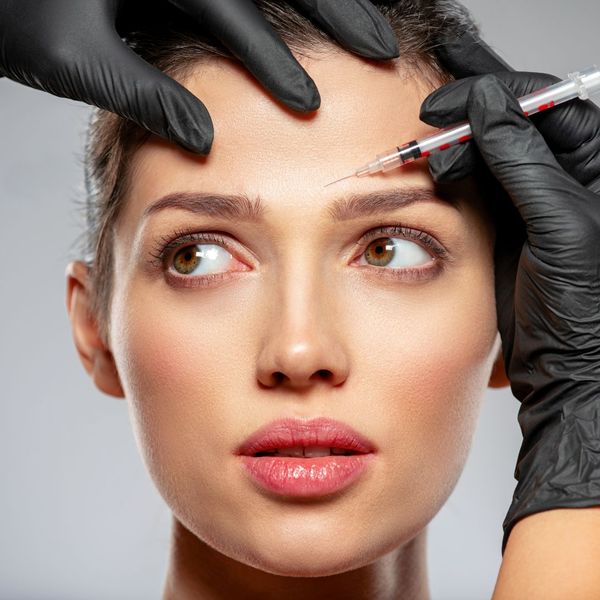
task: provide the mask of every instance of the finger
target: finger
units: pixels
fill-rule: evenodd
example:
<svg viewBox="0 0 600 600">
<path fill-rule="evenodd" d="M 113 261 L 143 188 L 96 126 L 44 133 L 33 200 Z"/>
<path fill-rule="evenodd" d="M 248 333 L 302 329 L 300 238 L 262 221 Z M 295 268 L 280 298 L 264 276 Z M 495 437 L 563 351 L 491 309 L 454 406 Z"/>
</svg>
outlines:
<svg viewBox="0 0 600 600">
<path fill-rule="evenodd" d="M 462 35 L 442 39 L 434 49 L 438 58 L 454 77 L 460 78 L 500 71 L 513 71 L 514 69 L 492 49 L 489 45 L 476 35 L 466 30 Z"/>
<path fill-rule="evenodd" d="M 291 53 L 289 49 L 265 19 L 254 3 L 250 0 L 169 0 L 176 6 L 207 27 L 211 34 L 222 42 L 245 66 L 267 90 L 290 108 L 304 112 L 316 110 L 320 104 L 320 96 L 315 84 Z"/>
<path fill-rule="evenodd" d="M 555 248 L 568 237 L 570 242 L 578 235 L 576 231 L 578 216 L 585 214 L 581 207 L 589 208 L 590 194 L 562 169 L 541 135 L 531 122 L 523 113 L 517 100 L 508 87 L 494 75 L 484 75 L 473 84 L 467 102 L 467 110 L 474 140 L 487 166 L 509 195 L 526 225 L 530 246 L 545 249 Z"/>
<path fill-rule="evenodd" d="M 456 181 L 471 175 L 481 168 L 485 164 L 482 159 L 480 154 L 477 149 L 476 145 L 469 141 L 451 147 L 446 150 L 431 154 L 428 159 L 428 167 L 434 181 L 441 183 Z"/>
<path fill-rule="evenodd" d="M 294 4 L 344 47 L 362 56 L 377 59 L 391 59 L 399 56 L 399 50 L 396 36 L 388 22 L 377 8 L 368 0 L 293 0 Z"/>
<path fill-rule="evenodd" d="M 134 122 L 151 132 L 190 151 L 202 154 L 208 154 L 213 140 L 213 125 L 207 109 L 198 98 L 177 82 L 143 60 L 121 41 L 116 33 L 111 36 L 103 36 L 102 51 L 90 51 L 88 56 L 81 57 L 81 67 L 74 71 L 81 80 L 66 85 L 74 90 L 88 90 L 83 94 L 79 94 L 79 99 L 115 113 Z"/>
<path fill-rule="evenodd" d="M 593 102 L 576 100 L 532 116 L 532 121 L 539 130 L 554 153 L 560 165 L 582 184 L 588 186 L 596 179 L 600 169 L 600 110 Z M 421 107 L 420 118 L 425 122 L 438 127 L 445 127 L 466 119 L 466 102 L 471 89 L 478 77 L 474 76 L 452 82 L 436 90 L 426 98 Z M 560 81 L 558 77 L 541 73 L 513 72 L 497 72 L 495 76 L 506 84 L 516 96 L 520 97 Z M 453 164 L 445 163 L 449 168 L 465 171 L 467 165 L 457 162 Z M 442 173 L 438 172 L 438 177 L 445 177 Z"/>
</svg>

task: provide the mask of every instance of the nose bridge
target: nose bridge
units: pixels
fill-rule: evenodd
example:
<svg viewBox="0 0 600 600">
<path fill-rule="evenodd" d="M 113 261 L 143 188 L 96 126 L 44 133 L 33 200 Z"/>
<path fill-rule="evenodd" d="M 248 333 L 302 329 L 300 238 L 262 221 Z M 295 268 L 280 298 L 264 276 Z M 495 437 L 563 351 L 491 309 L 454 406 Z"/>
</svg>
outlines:
<svg viewBox="0 0 600 600">
<path fill-rule="evenodd" d="M 276 288 L 281 310 L 280 315 L 283 323 L 287 329 L 301 331 L 318 325 L 319 316 L 326 312 L 328 301 L 323 295 L 324 267 L 319 261 L 305 256 L 298 256 L 302 251 L 302 244 L 294 256 L 287 257 L 285 264 L 279 272 Z"/>
<path fill-rule="evenodd" d="M 333 284 L 327 271 L 329 267 L 323 257 L 306 251 L 304 240 L 299 240 L 294 244 L 289 244 L 272 272 L 272 278 L 267 287 L 273 295 L 266 318 L 264 344 L 261 350 L 258 367 L 260 380 L 269 386 L 279 382 L 287 385 L 305 387 L 321 379 L 337 384 L 344 380 L 347 374 L 348 361 L 340 335 L 339 324 L 336 318 L 336 298 L 329 288 Z"/>
<path fill-rule="evenodd" d="M 328 317 L 334 308 L 332 295 L 326 293 L 327 268 L 321 256 L 313 257 L 307 252 L 302 252 L 303 244 L 299 243 L 282 261 L 276 275 L 277 281 L 273 282 L 277 301 L 275 305 L 276 314 L 271 315 L 277 331 L 281 333 L 282 339 L 287 339 L 296 349 L 306 347 L 308 343 L 313 347 L 318 343 L 323 344 L 323 338 L 332 334 L 328 324 Z"/>
</svg>

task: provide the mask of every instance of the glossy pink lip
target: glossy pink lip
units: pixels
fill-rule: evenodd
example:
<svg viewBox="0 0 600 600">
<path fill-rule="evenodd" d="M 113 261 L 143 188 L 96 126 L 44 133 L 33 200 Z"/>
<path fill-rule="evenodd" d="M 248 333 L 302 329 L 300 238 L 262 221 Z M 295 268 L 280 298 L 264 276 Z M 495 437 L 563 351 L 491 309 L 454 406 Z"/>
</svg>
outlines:
<svg viewBox="0 0 600 600">
<path fill-rule="evenodd" d="M 320 446 L 346 449 L 360 454 L 364 454 L 376 451 L 375 445 L 368 439 L 348 425 L 336 420 L 320 417 L 309 420 L 284 418 L 273 421 L 255 432 L 241 444 L 236 453 L 241 455 L 254 456 L 257 452 L 268 451 L 296 446 Z"/>
<path fill-rule="evenodd" d="M 375 447 L 373 443 L 345 423 L 322 417 L 308 421 L 290 418 L 279 419 L 261 428 L 249 437 L 237 450 L 245 470 L 260 487 L 280 495 L 302 497 L 313 497 L 326 495 L 342 490 L 357 480 L 374 457 Z M 294 446 L 318 446 L 345 449 L 353 453 L 349 455 L 333 455 L 317 457 L 256 456 L 257 453 L 293 447 Z"/>
</svg>

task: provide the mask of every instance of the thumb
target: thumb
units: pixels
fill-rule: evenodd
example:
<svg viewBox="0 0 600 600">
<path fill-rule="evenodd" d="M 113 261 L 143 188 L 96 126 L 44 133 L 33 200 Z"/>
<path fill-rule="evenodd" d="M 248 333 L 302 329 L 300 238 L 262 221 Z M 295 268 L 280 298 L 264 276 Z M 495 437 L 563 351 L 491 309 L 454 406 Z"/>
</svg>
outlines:
<svg viewBox="0 0 600 600">
<path fill-rule="evenodd" d="M 115 33 L 103 39 L 101 52 L 90 52 L 76 74 L 81 78 L 78 95 L 81 100 L 117 114 L 136 123 L 145 129 L 192 152 L 206 154 L 210 151 L 214 133 L 211 118 L 204 104 L 182 85 L 145 61 L 132 50 Z"/>
</svg>

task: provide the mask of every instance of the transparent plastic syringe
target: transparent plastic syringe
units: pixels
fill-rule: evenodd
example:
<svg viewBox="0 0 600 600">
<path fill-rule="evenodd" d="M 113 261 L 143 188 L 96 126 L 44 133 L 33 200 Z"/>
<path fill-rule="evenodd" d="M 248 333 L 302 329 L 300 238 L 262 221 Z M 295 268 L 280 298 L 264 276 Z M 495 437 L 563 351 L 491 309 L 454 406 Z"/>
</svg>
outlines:
<svg viewBox="0 0 600 600">
<path fill-rule="evenodd" d="M 472 138 L 471 128 L 468 121 L 458 122 L 455 126 L 442 129 L 437 133 L 419 140 L 414 140 L 378 155 L 376 159 L 359 168 L 351 174 L 326 185 L 330 185 L 351 177 L 362 177 L 380 172 L 385 172 L 404 165 L 422 157 L 426 157 L 433 153 L 467 141 Z M 529 116 L 548 109 L 575 98 L 586 100 L 592 95 L 600 92 L 600 70 L 595 64 L 578 72 L 569 73 L 567 79 L 524 96 L 518 99 L 525 115 Z"/>
</svg>

